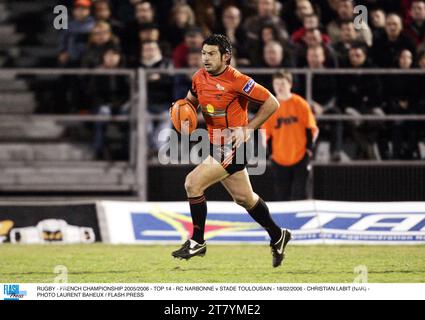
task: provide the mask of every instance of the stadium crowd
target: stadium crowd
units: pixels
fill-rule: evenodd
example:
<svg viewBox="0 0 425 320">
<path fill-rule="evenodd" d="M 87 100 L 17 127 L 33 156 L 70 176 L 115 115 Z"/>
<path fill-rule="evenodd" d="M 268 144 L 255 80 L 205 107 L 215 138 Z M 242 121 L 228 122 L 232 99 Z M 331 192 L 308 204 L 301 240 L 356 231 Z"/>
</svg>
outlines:
<svg viewBox="0 0 425 320">
<path fill-rule="evenodd" d="M 425 69 L 425 0 L 366 0 L 362 1 L 342 0 L 170 0 L 153 1 L 135 0 L 65 0 L 59 2 L 72 9 L 72 19 L 67 30 L 61 31 L 58 56 L 58 66 L 109 69 L 125 67 L 132 68 L 197 68 L 201 66 L 200 50 L 204 37 L 212 33 L 227 34 L 234 47 L 232 64 L 240 68 L 300 68 L 321 69 L 344 68 L 372 68 Z M 313 77 L 313 99 L 312 108 L 315 114 L 346 114 L 350 115 L 369 114 L 425 114 L 425 75 L 369 75 L 348 74 L 333 76 L 320 74 Z M 378 159 L 420 159 L 419 142 L 425 139 L 424 122 L 360 122 L 346 123 L 320 122 L 321 136 L 330 142 L 333 159 L 338 160 L 345 141 L 349 138 L 357 147 L 355 158 Z M 170 76 L 163 74 L 150 74 L 148 87 L 149 112 L 153 114 L 166 114 L 171 102 L 186 95 L 191 82 L 191 75 Z M 125 112 L 121 109 L 128 91 L 128 83 L 118 76 L 94 77 L 85 90 L 92 99 L 93 109 L 96 113 Z M 152 124 L 150 143 L 153 150 L 158 149 L 156 136 L 160 129 L 171 125 L 166 120 Z M 305 80 L 302 75 L 294 78 L 295 91 L 305 96 Z M 369 19 L 358 19 L 355 9 L 356 5 L 364 5 Z M 256 80 L 271 90 L 271 76 L 253 76 Z M 79 94 L 67 95 L 76 103 L 81 97 L 81 88 L 74 82 L 70 87 Z M 99 145 L 101 149 L 102 135 L 99 130 Z M 375 144 L 380 152 L 373 149 Z"/>
</svg>

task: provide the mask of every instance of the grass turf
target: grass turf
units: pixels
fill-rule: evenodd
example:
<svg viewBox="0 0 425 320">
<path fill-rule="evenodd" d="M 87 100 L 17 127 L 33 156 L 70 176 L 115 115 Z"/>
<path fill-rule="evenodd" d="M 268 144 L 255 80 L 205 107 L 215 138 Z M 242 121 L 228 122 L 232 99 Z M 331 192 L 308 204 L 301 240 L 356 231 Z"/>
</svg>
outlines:
<svg viewBox="0 0 425 320">
<path fill-rule="evenodd" d="M 287 257 L 282 267 L 274 270 L 271 266 L 271 254 L 268 246 L 233 245 L 229 246 L 209 245 L 207 255 L 203 258 L 198 257 L 188 261 L 174 260 L 169 253 L 179 246 L 117 246 L 101 244 L 85 245 L 53 245 L 41 246 L 11 245 L 0 245 L 0 283 L 42 283 L 54 282 L 55 277 L 54 268 L 58 265 L 64 265 L 68 270 L 68 281 L 72 283 L 215 283 L 293 283 L 297 282 L 312 283 L 326 282 L 345 283 L 353 282 L 357 275 L 353 272 L 356 266 L 363 265 L 368 268 L 368 281 L 374 283 L 409 282 L 425 282 L 425 246 L 288 246 Z"/>
</svg>

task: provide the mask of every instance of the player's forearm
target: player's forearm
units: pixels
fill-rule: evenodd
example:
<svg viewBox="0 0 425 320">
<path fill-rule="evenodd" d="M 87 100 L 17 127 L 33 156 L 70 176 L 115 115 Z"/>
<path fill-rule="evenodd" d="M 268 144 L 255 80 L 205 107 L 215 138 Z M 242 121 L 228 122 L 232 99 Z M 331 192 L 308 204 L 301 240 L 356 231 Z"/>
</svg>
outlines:
<svg viewBox="0 0 425 320">
<path fill-rule="evenodd" d="M 255 129 L 253 130 L 260 128 L 263 123 L 278 109 L 279 105 L 279 104 L 276 98 L 272 95 L 271 95 L 260 108 L 252 120 L 248 123 L 247 128 L 250 129 Z"/>
</svg>

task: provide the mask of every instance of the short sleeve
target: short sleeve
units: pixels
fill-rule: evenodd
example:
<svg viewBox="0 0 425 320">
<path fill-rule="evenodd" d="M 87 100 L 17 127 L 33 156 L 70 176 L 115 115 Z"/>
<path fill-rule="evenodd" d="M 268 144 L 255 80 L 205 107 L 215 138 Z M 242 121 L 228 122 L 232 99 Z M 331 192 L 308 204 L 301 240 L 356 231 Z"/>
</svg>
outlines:
<svg viewBox="0 0 425 320">
<path fill-rule="evenodd" d="M 235 78 L 234 85 L 234 90 L 241 95 L 254 102 L 260 103 L 264 103 L 271 95 L 271 94 L 266 88 L 261 85 L 257 83 L 251 78 L 242 74 Z"/>
</svg>

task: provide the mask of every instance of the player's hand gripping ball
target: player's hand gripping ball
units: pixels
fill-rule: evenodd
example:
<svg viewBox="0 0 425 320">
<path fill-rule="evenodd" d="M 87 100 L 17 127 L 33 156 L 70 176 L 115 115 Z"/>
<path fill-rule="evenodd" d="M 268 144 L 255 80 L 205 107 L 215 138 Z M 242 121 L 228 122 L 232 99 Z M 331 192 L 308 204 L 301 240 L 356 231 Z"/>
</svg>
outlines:
<svg viewBox="0 0 425 320">
<path fill-rule="evenodd" d="M 183 134 L 191 134 L 197 127 L 198 122 L 197 118 L 197 114 L 195 106 L 187 99 L 179 99 L 174 103 L 170 109 L 170 115 L 174 126 L 177 131 Z"/>
</svg>

